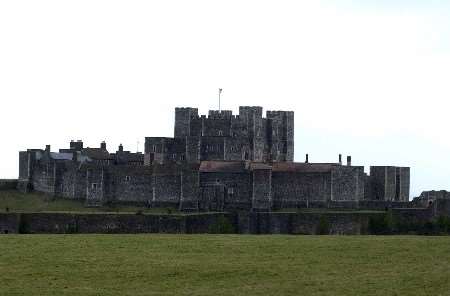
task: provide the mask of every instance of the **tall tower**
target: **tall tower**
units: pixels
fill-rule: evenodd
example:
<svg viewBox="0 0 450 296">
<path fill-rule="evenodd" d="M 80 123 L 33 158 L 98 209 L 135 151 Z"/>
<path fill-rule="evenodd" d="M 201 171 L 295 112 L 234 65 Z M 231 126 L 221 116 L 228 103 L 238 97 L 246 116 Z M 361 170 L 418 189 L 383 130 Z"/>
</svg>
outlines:
<svg viewBox="0 0 450 296">
<path fill-rule="evenodd" d="M 245 121 L 248 134 L 248 138 L 250 142 L 251 151 L 250 152 L 249 159 L 256 161 L 263 161 L 264 151 L 264 144 L 265 134 L 263 130 L 262 107 L 256 106 L 239 106 L 239 117 Z"/>
<path fill-rule="evenodd" d="M 294 111 L 267 111 L 266 114 L 267 122 L 268 152 L 270 155 L 270 159 L 274 161 L 287 161 L 292 162 L 294 159 Z"/>
<path fill-rule="evenodd" d="M 183 108 L 177 108 L 179 107 L 175 108 L 175 119 L 174 136 L 175 138 L 184 137 L 190 136 L 191 126 L 191 119 L 197 117 L 198 117 L 198 109 L 196 108 L 189 108 L 191 107 Z"/>
</svg>

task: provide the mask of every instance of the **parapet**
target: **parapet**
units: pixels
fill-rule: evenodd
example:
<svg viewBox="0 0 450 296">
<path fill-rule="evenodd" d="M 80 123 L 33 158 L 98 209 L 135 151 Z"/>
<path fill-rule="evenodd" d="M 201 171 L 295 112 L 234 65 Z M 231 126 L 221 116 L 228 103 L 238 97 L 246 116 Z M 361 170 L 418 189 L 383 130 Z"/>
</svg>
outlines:
<svg viewBox="0 0 450 296">
<path fill-rule="evenodd" d="M 266 111 L 266 118 L 279 118 L 285 116 L 289 117 L 293 117 L 294 115 L 294 111 L 284 111 L 278 110 L 274 111 L 270 110 L 271 111 Z"/>
<path fill-rule="evenodd" d="M 232 118 L 232 111 L 230 110 L 209 110 L 208 114 L 208 118 L 211 119 L 229 119 L 231 116 Z"/>
<path fill-rule="evenodd" d="M 190 118 L 196 118 L 199 116 L 198 113 L 198 108 L 186 107 L 176 107 L 175 110 L 175 114 L 188 114 Z"/>
</svg>

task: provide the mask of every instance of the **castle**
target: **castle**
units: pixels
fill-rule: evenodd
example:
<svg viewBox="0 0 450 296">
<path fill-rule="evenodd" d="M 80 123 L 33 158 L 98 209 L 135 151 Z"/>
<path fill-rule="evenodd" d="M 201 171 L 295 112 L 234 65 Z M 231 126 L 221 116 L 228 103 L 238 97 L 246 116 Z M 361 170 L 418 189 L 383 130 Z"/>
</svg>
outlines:
<svg viewBox="0 0 450 296">
<path fill-rule="evenodd" d="M 31 149 L 19 152 L 19 189 L 26 191 L 34 190 L 62 198 L 83 200 L 89 206 L 96 206 L 108 203 L 133 203 L 153 207 L 175 207 L 181 210 L 194 211 L 224 211 L 239 210 L 268 211 L 280 209 L 308 207 L 326 207 L 330 204 L 371 201 L 404 202 L 409 201 L 410 171 L 409 167 L 381 166 L 371 166 L 369 175 L 365 174 L 363 166 L 353 166 L 349 155 L 344 165 L 340 154 L 337 163 L 309 163 L 307 154 L 305 162 L 294 162 L 294 111 L 267 111 L 264 118 L 262 107 L 240 106 L 238 116 L 227 110 L 209 112 L 208 116 L 199 115 L 197 108 L 175 108 L 175 118 L 174 137 L 145 137 L 145 153 L 125 152 L 121 144 L 115 153 L 110 153 L 105 142 L 101 143 L 99 148 L 85 148 L 82 141 L 71 141 L 69 148 L 53 152 L 48 144 L 45 149 Z"/>
</svg>

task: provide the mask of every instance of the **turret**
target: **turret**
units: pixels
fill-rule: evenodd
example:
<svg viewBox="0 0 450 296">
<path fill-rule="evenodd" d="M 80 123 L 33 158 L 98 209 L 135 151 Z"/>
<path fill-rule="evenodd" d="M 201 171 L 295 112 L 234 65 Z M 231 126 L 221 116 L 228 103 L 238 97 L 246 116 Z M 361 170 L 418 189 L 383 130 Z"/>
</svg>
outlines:
<svg viewBox="0 0 450 296">
<path fill-rule="evenodd" d="M 293 161 L 294 157 L 294 111 L 266 111 L 266 117 L 268 122 L 267 126 L 267 133 L 269 136 L 269 145 L 271 148 L 271 154 L 275 160 L 288 161 Z"/>
<path fill-rule="evenodd" d="M 190 136 L 190 131 L 191 119 L 194 118 L 198 117 L 198 109 L 196 108 L 189 108 L 191 107 L 181 108 L 177 107 L 176 109 L 175 107 L 175 119 L 174 136 L 177 137 L 183 137 Z"/>
</svg>

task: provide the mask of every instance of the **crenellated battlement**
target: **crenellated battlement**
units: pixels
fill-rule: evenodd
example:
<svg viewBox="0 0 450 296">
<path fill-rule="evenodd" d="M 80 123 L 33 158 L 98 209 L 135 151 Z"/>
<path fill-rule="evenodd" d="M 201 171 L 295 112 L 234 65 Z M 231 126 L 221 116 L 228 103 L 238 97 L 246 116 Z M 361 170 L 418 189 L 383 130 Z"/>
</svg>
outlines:
<svg viewBox="0 0 450 296">
<path fill-rule="evenodd" d="M 268 110 L 267 112 L 266 110 L 266 118 L 273 118 L 287 116 L 293 116 L 294 114 L 294 112 L 292 111 L 287 111 L 275 110 L 277 111 L 272 110 Z"/>
<path fill-rule="evenodd" d="M 208 119 L 228 119 L 232 117 L 232 111 L 230 110 L 209 110 L 208 115 Z"/>
<path fill-rule="evenodd" d="M 167 154 L 172 159 L 184 158 L 180 153 L 188 155 L 187 160 L 243 160 L 266 161 L 293 161 L 294 145 L 294 111 L 266 111 L 266 118 L 263 117 L 263 108 L 259 106 L 239 106 L 239 114 L 233 115 L 232 110 L 209 110 L 208 115 L 198 115 L 198 108 L 184 107 L 175 107 L 175 127 L 174 138 L 186 141 L 185 148 L 180 147 Z M 169 158 L 163 154 L 162 158 Z"/>
</svg>

